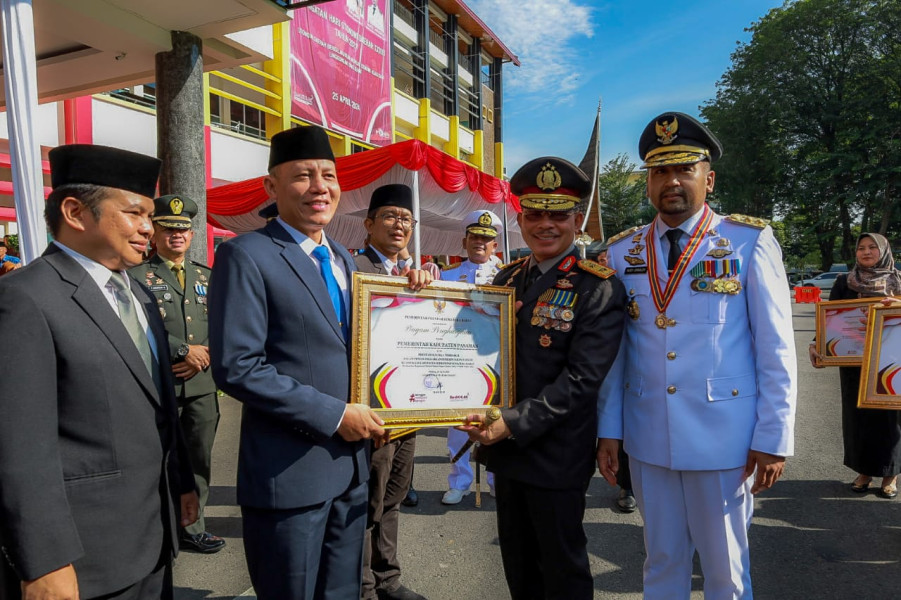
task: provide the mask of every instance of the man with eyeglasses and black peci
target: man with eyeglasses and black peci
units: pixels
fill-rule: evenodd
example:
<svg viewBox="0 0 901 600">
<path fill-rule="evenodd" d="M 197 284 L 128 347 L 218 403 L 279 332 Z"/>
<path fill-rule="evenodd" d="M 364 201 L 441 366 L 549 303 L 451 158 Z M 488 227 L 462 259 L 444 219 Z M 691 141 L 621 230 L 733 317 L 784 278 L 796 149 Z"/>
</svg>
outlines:
<svg viewBox="0 0 901 600">
<path fill-rule="evenodd" d="M 506 580 L 513 600 L 533 599 L 590 600 L 594 594 L 583 525 L 585 494 L 594 470 L 597 392 L 618 351 L 623 327 L 626 290 L 611 269 L 589 260 L 580 260 L 573 240 L 584 221 L 583 201 L 592 189 L 590 179 L 574 164 L 552 156 L 531 160 L 516 172 L 510 182 L 512 191 L 519 196 L 523 212 L 516 218 L 532 255 L 506 266 L 494 279 L 495 285 L 507 285 L 516 289 L 516 404 L 501 411 L 503 417 L 484 428 L 478 427 L 479 415 L 469 415 L 474 425 L 460 428 L 484 445 L 480 452 L 495 477 L 498 534 Z"/>
<path fill-rule="evenodd" d="M 425 598 L 400 584 L 400 568 L 397 550 L 399 508 L 412 482 L 415 439 L 415 432 L 392 441 L 373 451 L 371 458 L 366 536 L 364 543 L 363 578 L 362 599 L 420 600 Z M 368 243 L 363 252 L 353 258 L 359 272 L 393 275 L 405 275 L 410 271 L 412 259 L 401 259 L 401 253 L 409 243 L 416 221 L 413 217 L 413 191 L 405 184 L 389 184 L 377 188 L 372 194 L 367 217 L 364 222 Z"/>
</svg>

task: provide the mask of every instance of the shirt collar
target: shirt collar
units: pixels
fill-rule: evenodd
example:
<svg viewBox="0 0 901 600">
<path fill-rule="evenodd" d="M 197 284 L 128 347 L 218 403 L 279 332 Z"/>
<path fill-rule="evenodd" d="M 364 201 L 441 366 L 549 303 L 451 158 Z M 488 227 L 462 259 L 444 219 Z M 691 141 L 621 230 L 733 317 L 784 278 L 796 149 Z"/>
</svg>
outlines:
<svg viewBox="0 0 901 600">
<path fill-rule="evenodd" d="M 673 229 L 677 229 L 683 232 L 686 236 L 690 236 L 692 231 L 704 215 L 704 210 L 702 206 L 702 209 L 698 211 L 682 223 L 675 227 L 669 227 L 661 221 L 657 221 L 662 225 L 657 231 L 660 239 L 662 239 L 669 230 Z"/>
<path fill-rule="evenodd" d="M 547 272 L 567 255 L 571 253 L 575 247 L 575 244 L 570 244 L 570 246 L 562 253 L 552 258 L 537 263 L 537 265 L 542 274 Z M 535 265 L 534 259 L 530 259 L 530 268 Z"/>
<path fill-rule="evenodd" d="M 52 242 L 57 245 L 60 249 L 72 258 L 87 271 L 89 275 L 101 289 L 106 288 L 109 283 L 110 278 L 113 271 L 96 261 L 87 257 L 68 247 L 56 240 Z M 122 275 L 126 285 L 130 289 L 131 282 L 125 271 L 116 271 Z"/>
<path fill-rule="evenodd" d="M 327 237 L 323 231 L 322 238 L 322 243 L 318 244 L 313 240 L 300 231 L 287 224 L 280 216 L 275 219 L 289 234 L 294 240 L 308 256 L 312 256 L 312 253 L 318 245 L 323 245 L 328 249 L 330 256 L 334 258 L 335 254 L 327 241 Z"/>
</svg>

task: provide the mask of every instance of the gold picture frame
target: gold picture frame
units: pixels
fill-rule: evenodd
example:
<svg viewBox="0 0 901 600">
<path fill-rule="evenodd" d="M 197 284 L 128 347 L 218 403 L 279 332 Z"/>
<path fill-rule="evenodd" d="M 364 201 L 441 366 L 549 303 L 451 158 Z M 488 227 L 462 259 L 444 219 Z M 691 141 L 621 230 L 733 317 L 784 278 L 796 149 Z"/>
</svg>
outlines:
<svg viewBox="0 0 901 600">
<path fill-rule="evenodd" d="M 863 361 L 864 348 L 866 336 L 861 319 L 865 322 L 870 309 L 880 298 L 856 299 L 819 302 L 816 307 L 816 351 L 823 358 L 817 359 L 818 366 L 860 366 Z"/>
<path fill-rule="evenodd" d="M 408 289 L 406 278 L 354 272 L 352 285 L 354 309 L 352 335 L 351 402 L 368 404 L 380 415 L 394 438 L 416 428 L 464 425 L 466 416 L 485 413 L 491 406 L 510 407 L 515 396 L 514 292 L 512 288 L 452 282 L 436 281 L 416 293 Z"/>
<path fill-rule="evenodd" d="M 867 328 L 866 351 L 863 356 L 863 361 L 858 399 L 858 408 L 901 410 L 901 303 L 889 305 L 875 304 L 870 311 Z"/>
</svg>

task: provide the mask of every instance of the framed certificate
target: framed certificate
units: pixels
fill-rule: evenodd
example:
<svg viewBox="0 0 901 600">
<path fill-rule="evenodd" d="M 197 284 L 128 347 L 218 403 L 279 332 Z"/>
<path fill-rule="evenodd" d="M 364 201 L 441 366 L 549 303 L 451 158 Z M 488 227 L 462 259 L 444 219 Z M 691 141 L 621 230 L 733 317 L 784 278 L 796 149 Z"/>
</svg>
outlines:
<svg viewBox="0 0 901 600">
<path fill-rule="evenodd" d="M 512 288 L 437 281 L 418 292 L 410 292 L 405 278 L 355 272 L 353 276 L 353 322 L 351 398 L 356 402 L 369 404 L 392 429 L 461 425 L 467 415 L 483 413 L 491 406 L 509 407 L 514 397 L 514 301 Z"/>
<path fill-rule="evenodd" d="M 901 303 L 888 306 L 875 304 L 869 314 L 858 402 L 858 408 L 872 408 L 901 410 Z"/>
<path fill-rule="evenodd" d="M 816 321 L 816 349 L 822 358 L 817 361 L 820 366 L 861 366 L 863 357 L 866 335 L 866 327 L 867 317 L 870 307 L 882 298 L 867 298 L 861 299 L 826 301 L 817 304 Z"/>
</svg>

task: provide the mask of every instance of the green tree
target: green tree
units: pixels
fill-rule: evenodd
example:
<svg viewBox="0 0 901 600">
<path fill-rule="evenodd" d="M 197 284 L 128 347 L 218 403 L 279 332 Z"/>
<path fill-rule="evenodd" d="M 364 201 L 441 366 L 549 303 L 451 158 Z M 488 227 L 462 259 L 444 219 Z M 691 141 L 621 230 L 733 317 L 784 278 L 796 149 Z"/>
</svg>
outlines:
<svg viewBox="0 0 901 600">
<path fill-rule="evenodd" d="M 642 171 L 636 171 L 637 165 L 629 161 L 627 153 L 618 155 L 607 163 L 599 176 L 598 187 L 602 213 L 604 234 L 605 239 L 633 226 L 649 221 L 655 213 L 651 207 L 649 219 L 646 200 L 646 174 Z"/>
<path fill-rule="evenodd" d="M 752 41 L 738 46 L 732 57 L 732 65 L 719 81 L 717 97 L 702 107 L 702 114 L 722 142 L 726 153 L 717 167 L 717 199 L 726 210 L 791 221 L 793 235 L 818 248 L 823 269 L 837 259 L 847 261 L 853 258 L 854 227 L 859 224 L 889 234 L 898 229 L 897 198 L 901 169 L 901 95 L 898 88 L 901 69 L 901 4 L 895 0 L 798 0 L 771 11 L 751 27 Z"/>
</svg>

